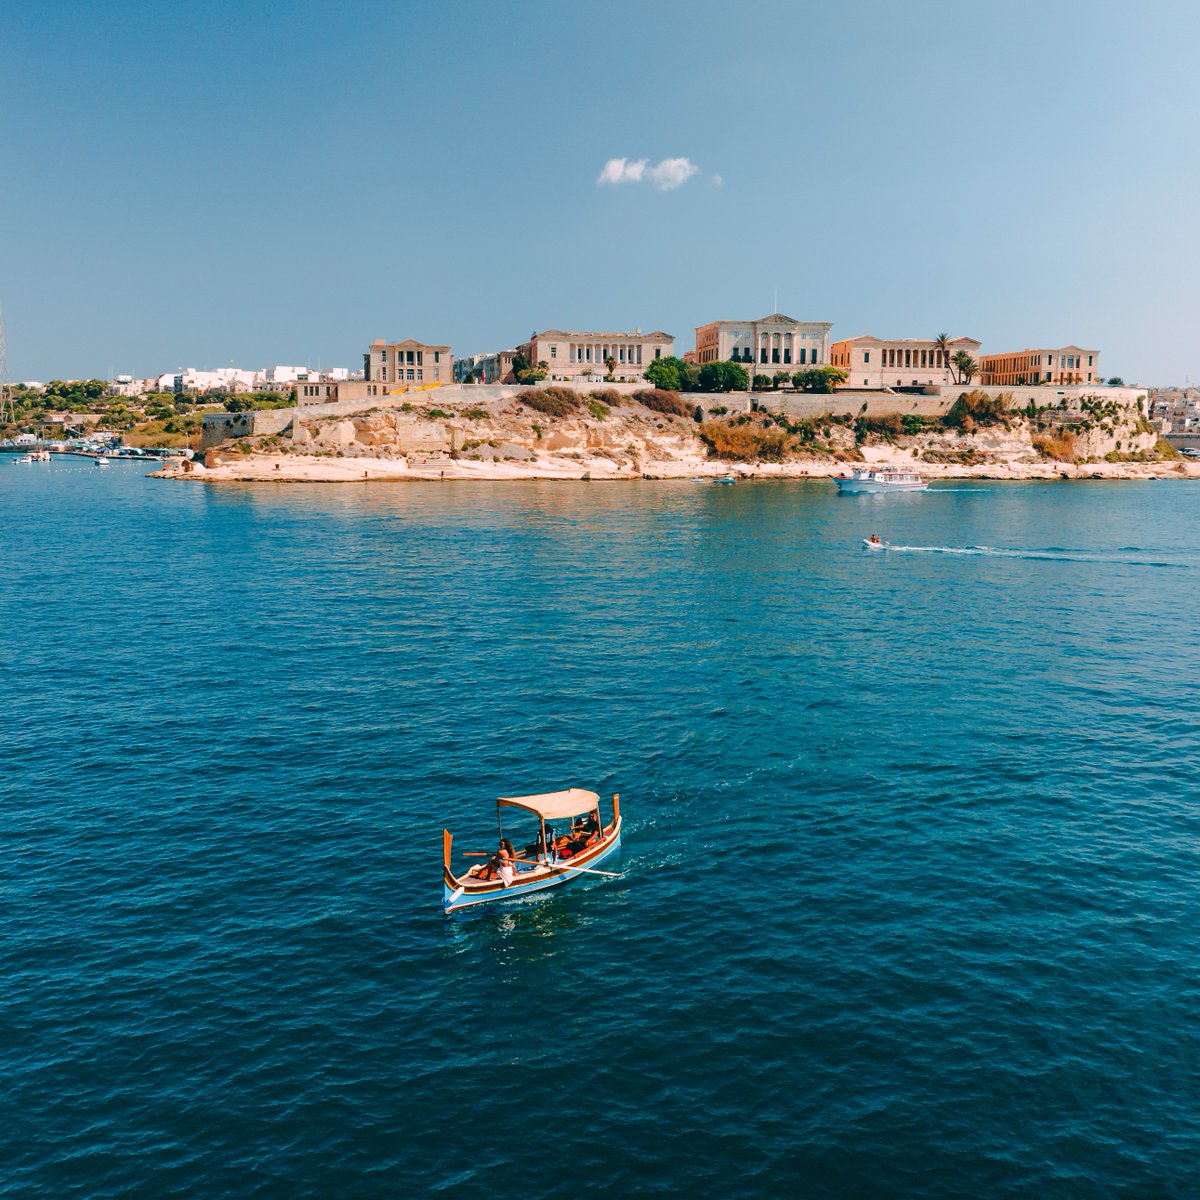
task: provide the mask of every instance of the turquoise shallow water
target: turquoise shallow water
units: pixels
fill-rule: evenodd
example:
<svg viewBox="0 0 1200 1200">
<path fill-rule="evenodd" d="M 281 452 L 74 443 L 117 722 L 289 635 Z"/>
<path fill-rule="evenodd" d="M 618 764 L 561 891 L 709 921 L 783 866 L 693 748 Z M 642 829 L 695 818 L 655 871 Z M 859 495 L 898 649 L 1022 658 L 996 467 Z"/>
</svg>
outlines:
<svg viewBox="0 0 1200 1200">
<path fill-rule="evenodd" d="M 0 1042 L 0 1195 L 69 1197 L 493 1195 L 1182 1196 L 1200 1193 L 1200 862 L 1196 489 L 1191 484 L 970 484 L 916 497 L 838 497 L 819 481 L 714 487 L 687 483 L 232 487 L 221 490 L 146 480 L 136 464 L 13 466 L 0 458 L 0 614 L 4 618 Z M 623 794 L 623 878 L 448 917 L 440 909 L 440 831 L 446 823 L 462 845 L 490 845 L 493 796 L 572 784 Z M 872 530 L 908 549 L 865 554 L 859 540 Z"/>
</svg>

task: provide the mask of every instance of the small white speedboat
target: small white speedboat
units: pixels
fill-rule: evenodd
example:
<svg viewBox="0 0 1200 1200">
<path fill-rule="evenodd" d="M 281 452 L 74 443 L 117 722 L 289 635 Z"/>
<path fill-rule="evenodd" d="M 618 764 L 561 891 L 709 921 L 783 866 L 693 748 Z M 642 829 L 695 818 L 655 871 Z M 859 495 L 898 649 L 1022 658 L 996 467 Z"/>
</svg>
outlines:
<svg viewBox="0 0 1200 1200">
<path fill-rule="evenodd" d="M 908 471 L 864 468 L 853 470 L 849 476 L 835 476 L 834 480 L 840 493 L 866 493 L 927 491 L 929 482 L 914 472 Z"/>
<path fill-rule="evenodd" d="M 103 455 L 97 455 L 94 461 L 94 465 L 98 467 L 107 467 L 109 464 L 109 459 Z"/>
<path fill-rule="evenodd" d="M 17 457 L 13 460 L 14 464 L 28 464 L 34 461 L 31 455 L 25 454 Z"/>
</svg>

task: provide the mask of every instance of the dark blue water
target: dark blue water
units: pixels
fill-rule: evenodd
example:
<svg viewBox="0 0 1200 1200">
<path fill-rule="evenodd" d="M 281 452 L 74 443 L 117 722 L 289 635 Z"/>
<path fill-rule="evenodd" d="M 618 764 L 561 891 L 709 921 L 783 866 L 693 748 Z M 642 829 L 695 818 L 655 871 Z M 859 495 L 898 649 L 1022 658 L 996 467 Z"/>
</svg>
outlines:
<svg viewBox="0 0 1200 1200">
<path fill-rule="evenodd" d="M 637 1195 L 746 1197 L 1193 1196 L 1200 1193 L 1200 665 L 1194 484 L 978 484 L 923 496 L 838 498 L 827 483 L 466 484 L 212 487 L 145 480 L 138 465 L 0 464 L 0 616 L 3 620 L 0 924 L 0 1196 L 67 1197 L 312 1197 Z M 446 917 L 440 907 L 440 834 L 446 824 L 464 846 L 493 844 L 494 796 L 573 785 L 620 793 L 627 826 L 622 877 Z M 873 530 L 908 549 L 865 554 L 859 540 Z"/>
</svg>

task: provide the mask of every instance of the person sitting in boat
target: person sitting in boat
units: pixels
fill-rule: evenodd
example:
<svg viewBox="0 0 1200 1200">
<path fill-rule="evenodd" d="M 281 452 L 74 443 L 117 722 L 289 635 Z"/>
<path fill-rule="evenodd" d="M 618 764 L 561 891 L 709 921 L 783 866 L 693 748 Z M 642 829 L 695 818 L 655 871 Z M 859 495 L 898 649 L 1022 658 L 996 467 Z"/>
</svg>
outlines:
<svg viewBox="0 0 1200 1200">
<path fill-rule="evenodd" d="M 484 865 L 471 868 L 467 876 L 484 881 L 491 881 L 498 878 L 507 886 L 513 878 L 515 854 L 511 841 L 505 837 L 501 842 L 498 850 Z"/>
<path fill-rule="evenodd" d="M 573 824 L 571 831 L 573 839 L 580 840 L 583 845 L 588 845 L 599 839 L 600 823 L 598 810 L 594 810 Z"/>
<path fill-rule="evenodd" d="M 869 537 L 868 541 L 873 544 L 881 544 L 881 539 L 877 534 L 873 534 Z"/>
<path fill-rule="evenodd" d="M 541 861 L 545 856 L 546 839 L 552 846 L 554 842 L 554 832 L 553 827 L 547 826 L 544 833 L 540 830 L 535 841 L 526 845 L 521 856 L 526 859 L 533 859 Z"/>
<path fill-rule="evenodd" d="M 552 842 L 555 858 L 558 859 L 566 859 L 572 857 L 576 851 L 571 838 L 566 835 L 561 835 Z"/>
</svg>

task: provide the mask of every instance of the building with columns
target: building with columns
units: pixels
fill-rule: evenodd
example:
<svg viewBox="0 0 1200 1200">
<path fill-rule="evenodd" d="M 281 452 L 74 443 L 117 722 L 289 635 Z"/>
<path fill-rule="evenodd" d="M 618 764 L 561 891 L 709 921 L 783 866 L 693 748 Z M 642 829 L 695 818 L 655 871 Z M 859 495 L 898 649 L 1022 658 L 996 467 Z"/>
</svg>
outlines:
<svg viewBox="0 0 1200 1200">
<path fill-rule="evenodd" d="M 1017 386 L 1039 384 L 1086 384 L 1100 381 L 1098 362 L 1100 352 L 1071 345 L 1057 348 L 1029 349 L 1013 353 L 984 355 L 980 359 L 981 384 L 1003 386 Z"/>
<path fill-rule="evenodd" d="M 453 382 L 453 363 L 449 346 L 424 344 L 411 339 L 402 342 L 386 343 L 381 339 L 376 339 L 364 355 L 364 376 L 367 381 L 392 386 L 398 385 L 439 383 L 446 384 Z"/>
<path fill-rule="evenodd" d="M 801 367 L 830 365 L 830 322 L 803 322 L 777 312 L 759 319 L 747 321 L 716 321 L 696 328 L 694 360 L 697 365 L 718 361 L 733 361 L 745 364 L 750 374 L 774 374 L 785 369 L 790 373 Z"/>
<path fill-rule="evenodd" d="M 632 333 L 574 332 L 550 329 L 531 336 L 527 351 L 521 348 L 532 366 L 546 362 L 548 380 L 602 379 L 607 375 L 606 358 L 614 358 L 613 380 L 620 382 L 637 382 L 642 378 L 645 368 L 656 358 L 673 356 L 674 336 L 661 331 L 642 333 L 639 328 Z"/>
<path fill-rule="evenodd" d="M 830 351 L 830 364 L 847 372 L 847 387 L 875 389 L 934 385 L 945 386 L 956 382 L 950 361 L 958 351 L 964 351 L 977 359 L 981 342 L 964 336 L 948 341 L 948 351 L 944 354 L 933 339 L 882 339 L 864 335 L 834 342 Z"/>
</svg>

